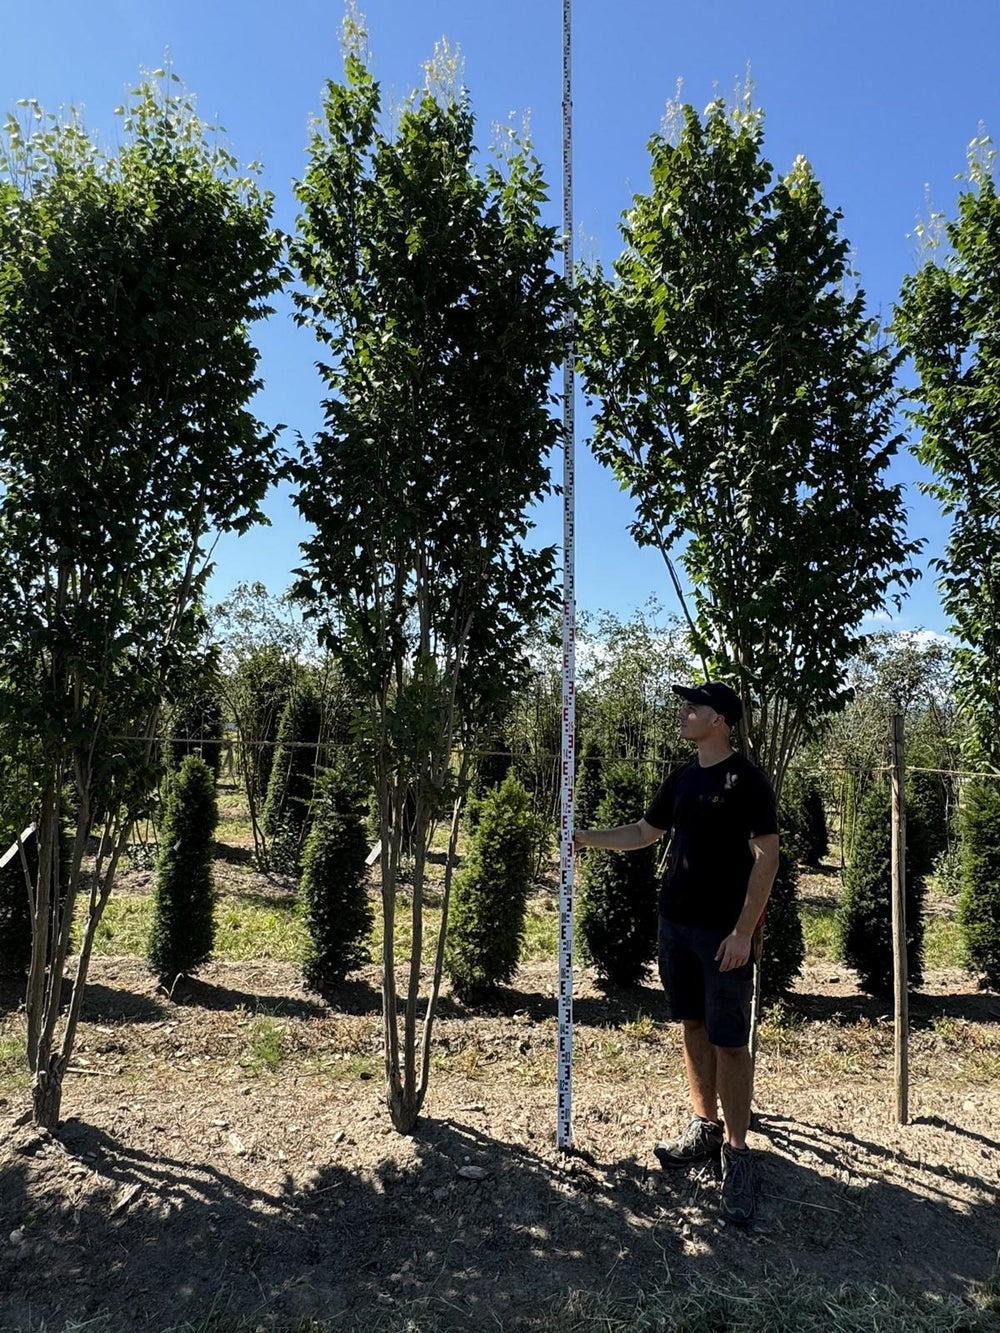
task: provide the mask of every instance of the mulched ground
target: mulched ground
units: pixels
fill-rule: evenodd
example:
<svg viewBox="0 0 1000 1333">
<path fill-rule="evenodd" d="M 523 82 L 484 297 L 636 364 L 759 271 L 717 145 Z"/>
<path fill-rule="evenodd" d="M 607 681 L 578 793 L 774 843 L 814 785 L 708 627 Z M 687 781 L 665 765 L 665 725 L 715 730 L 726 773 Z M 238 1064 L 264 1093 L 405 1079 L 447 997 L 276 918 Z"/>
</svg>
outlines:
<svg viewBox="0 0 1000 1333">
<path fill-rule="evenodd" d="M 369 1330 L 405 1311 L 438 1327 L 512 1329 L 575 1290 L 633 1296 L 699 1275 L 796 1271 L 832 1282 L 889 1280 L 902 1290 L 966 1295 L 990 1276 L 1000 1243 L 1000 1086 L 989 1074 L 1000 1057 L 1000 998 L 978 992 L 961 973 L 933 973 L 914 1005 L 912 1124 L 898 1127 L 893 1117 L 891 1028 L 883 1007 L 860 996 L 842 969 L 807 968 L 788 1018 L 767 1024 L 757 1080 L 758 1221 L 746 1232 L 720 1226 L 712 1172 L 664 1175 L 650 1150 L 688 1118 L 677 1036 L 655 986 L 607 996 L 586 971 L 577 974 L 574 1137 L 585 1156 L 561 1157 L 554 1148 L 556 976 L 551 964 L 524 967 L 497 1006 L 476 1012 L 443 997 L 426 1111 L 410 1138 L 392 1130 L 382 1097 L 380 996 L 376 968 L 348 984 L 332 1006 L 305 991 L 290 964 L 213 964 L 169 999 L 134 958 L 94 958 L 58 1139 L 14 1123 L 28 1101 L 23 1090 L 0 1095 L 0 1329 L 62 1330 L 66 1321 L 105 1317 L 113 1330 L 154 1330 L 217 1312 L 253 1316 L 263 1330 L 306 1315 Z M 0 1023 L 15 1024 L 16 995 L 0 993 Z"/>
</svg>

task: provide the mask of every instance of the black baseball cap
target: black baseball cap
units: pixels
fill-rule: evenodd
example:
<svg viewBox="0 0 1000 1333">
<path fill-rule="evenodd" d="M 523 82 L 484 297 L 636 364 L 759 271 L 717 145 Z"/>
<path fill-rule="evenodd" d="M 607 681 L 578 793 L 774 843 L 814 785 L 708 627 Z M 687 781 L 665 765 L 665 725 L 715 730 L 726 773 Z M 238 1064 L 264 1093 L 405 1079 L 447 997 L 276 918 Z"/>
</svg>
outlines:
<svg viewBox="0 0 1000 1333">
<path fill-rule="evenodd" d="M 687 700 L 696 704 L 707 705 L 711 707 L 724 718 L 728 725 L 733 726 L 743 718 L 743 706 L 739 697 L 733 689 L 727 685 L 715 682 L 707 682 L 698 686 L 690 686 L 675 685 L 671 687 L 674 693 Z"/>
</svg>

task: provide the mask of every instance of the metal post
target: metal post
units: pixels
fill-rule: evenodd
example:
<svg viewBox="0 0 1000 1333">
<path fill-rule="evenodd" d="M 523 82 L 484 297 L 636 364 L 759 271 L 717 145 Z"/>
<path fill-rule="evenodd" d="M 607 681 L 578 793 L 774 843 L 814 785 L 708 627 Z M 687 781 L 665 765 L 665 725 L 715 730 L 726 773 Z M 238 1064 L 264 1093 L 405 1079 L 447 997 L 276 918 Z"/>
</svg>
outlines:
<svg viewBox="0 0 1000 1333">
<path fill-rule="evenodd" d="M 574 430 L 574 326 L 572 309 L 567 307 L 565 322 L 565 354 L 563 378 L 564 510 L 562 771 L 561 775 L 559 1005 L 558 1009 L 557 1148 L 568 1151 L 572 1146 L 571 1097 L 572 1087 L 573 986 L 572 964 L 574 868 L 575 697 Z M 571 0 L 563 0 L 563 239 L 564 275 L 568 288 L 573 284 L 572 116 L 571 51 Z"/>
<path fill-rule="evenodd" d="M 904 786 L 904 744 L 903 715 L 896 713 L 892 719 L 892 831 L 891 854 L 893 954 L 894 964 L 894 1032 L 896 1115 L 898 1124 L 908 1124 L 908 1008 L 905 891 L 905 864 L 906 818 Z"/>
</svg>

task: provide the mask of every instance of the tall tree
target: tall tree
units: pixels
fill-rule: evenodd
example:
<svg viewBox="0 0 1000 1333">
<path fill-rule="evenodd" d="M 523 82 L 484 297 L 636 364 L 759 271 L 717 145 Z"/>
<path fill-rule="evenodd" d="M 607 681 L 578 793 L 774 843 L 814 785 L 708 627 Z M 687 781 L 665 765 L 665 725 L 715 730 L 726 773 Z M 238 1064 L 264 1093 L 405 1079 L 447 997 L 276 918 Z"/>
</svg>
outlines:
<svg viewBox="0 0 1000 1333">
<path fill-rule="evenodd" d="M 732 112 L 715 100 L 702 118 L 691 105 L 676 108 L 676 132 L 651 139 L 651 191 L 635 197 L 621 224 L 625 247 L 609 280 L 598 266 L 584 284 L 580 334 L 586 389 L 599 400 L 592 448 L 637 501 L 633 536 L 663 552 L 678 592 L 683 589 L 672 558 L 677 548 L 691 588 L 690 639 L 707 672 L 731 682 L 745 699 L 748 748 L 779 789 L 788 760 L 812 723 L 845 703 L 844 665 L 863 639 L 859 627 L 895 584 L 904 587 L 917 575 L 908 562 L 920 545 L 906 539 L 901 489 L 884 478 L 901 438 L 893 433 L 895 358 L 878 340 L 860 290 L 852 292 L 847 243 L 808 163 L 801 156 L 780 180 L 763 156 L 763 117 L 747 96 Z"/>
<path fill-rule="evenodd" d="M 935 561 L 943 603 L 960 643 L 956 653 L 960 700 L 972 721 L 973 762 L 984 759 L 1000 771 L 1000 350 L 996 331 L 1000 325 L 1000 203 L 994 174 L 996 154 L 988 137 L 982 134 L 970 143 L 966 187 L 959 196 L 957 217 L 946 222 L 939 213 L 917 231 L 926 244 L 924 264 L 904 281 L 893 327 L 903 347 L 912 356 L 918 376 L 910 418 L 921 433 L 913 451 L 935 476 L 921 488 L 939 500 L 943 514 L 951 520 L 951 532 L 944 556 Z"/>
<path fill-rule="evenodd" d="M 472 108 L 446 48 L 428 68 L 427 87 L 403 106 L 392 134 L 382 130 L 380 90 L 368 67 L 360 22 L 351 16 L 345 23 L 345 81 L 327 84 L 323 121 L 312 139 L 308 172 L 296 190 L 303 210 L 293 256 L 307 290 L 299 295 L 300 320 L 313 326 L 329 352 L 325 429 L 302 451 L 297 504 L 317 534 L 305 544 L 299 591 L 366 703 L 364 726 L 374 763 L 381 846 L 380 868 L 384 925 L 383 996 L 387 1098 L 394 1126 L 408 1133 L 426 1096 L 434 1009 L 440 981 L 459 805 L 453 807 L 451 846 L 434 977 L 424 1015 L 419 1064 L 417 1046 L 424 869 L 429 827 L 467 778 L 469 749 L 457 774 L 451 764 L 460 725 L 521 659 L 524 634 L 552 604 L 553 550 L 529 551 L 527 507 L 551 489 L 545 458 L 559 434 L 548 408 L 550 375 L 561 354 L 561 284 L 550 266 L 555 236 L 538 218 L 545 191 L 539 165 L 513 134 L 495 162 L 477 171 Z M 412 941 L 402 1034 L 397 1019 L 395 912 L 404 804 L 413 797 Z"/>
<path fill-rule="evenodd" d="M 55 1128 L 96 931 L 136 814 L 156 778 L 154 751 L 160 706 L 199 652 L 196 608 L 210 567 L 207 549 L 214 531 L 243 531 L 263 518 L 259 505 L 280 464 L 275 437 L 245 407 L 260 385 L 248 328 L 270 311 L 264 301 L 280 284 L 281 237 L 270 226 L 271 203 L 225 148 L 209 140 L 188 97 L 149 80 L 129 95 L 120 150 L 108 158 L 75 118 L 62 124 L 31 103 L 32 125 L 8 117 L 0 158 L 0 586 L 6 629 L 0 641 L 0 726 L 21 736 L 36 760 L 39 871 L 30 884 L 34 939 L 27 988 L 27 1048 L 35 1122 Z M 75 829 L 67 888 L 60 898 L 59 823 L 64 784 L 72 786 Z M 63 977 L 80 890 L 86 894 L 87 914 L 68 1008 L 61 1023 Z M 90 834 L 99 835 L 96 857 L 83 873 Z"/>
</svg>

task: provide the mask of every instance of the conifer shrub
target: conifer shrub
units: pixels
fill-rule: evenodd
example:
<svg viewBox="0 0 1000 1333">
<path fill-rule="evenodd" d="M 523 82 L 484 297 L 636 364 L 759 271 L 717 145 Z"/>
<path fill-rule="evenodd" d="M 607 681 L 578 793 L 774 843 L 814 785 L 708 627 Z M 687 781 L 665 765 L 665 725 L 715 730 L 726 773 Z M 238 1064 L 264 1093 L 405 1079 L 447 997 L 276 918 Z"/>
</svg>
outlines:
<svg viewBox="0 0 1000 1333">
<path fill-rule="evenodd" d="M 268 868 L 299 876 L 309 823 L 318 753 L 316 746 L 320 738 L 322 722 L 321 701 L 315 683 L 306 677 L 291 694 L 281 716 L 274 759 L 270 774 L 262 821 L 264 834 L 268 841 Z"/>
<path fill-rule="evenodd" d="M 355 774 L 343 765 L 324 772 L 316 781 L 311 825 L 304 852 L 299 894 L 309 940 L 302 970 L 307 984 L 322 995 L 338 987 L 350 973 L 370 961 L 368 939 L 375 919 L 368 893 L 367 853 L 368 843 L 364 815 L 364 798 Z"/>
<path fill-rule="evenodd" d="M 604 759 L 603 750 L 598 740 L 592 736 L 584 746 L 577 763 L 578 778 L 575 805 L 575 826 L 581 828 L 597 827 L 597 811 L 605 794 L 603 775 Z M 642 811 L 632 817 L 637 820 Z"/>
<path fill-rule="evenodd" d="M 240 765 L 248 792 L 252 789 L 256 810 L 260 810 L 266 798 L 275 755 L 275 744 L 283 712 L 294 688 L 295 669 L 278 644 L 270 643 L 257 648 L 240 662 L 230 678 L 228 694 L 240 728 Z"/>
<path fill-rule="evenodd" d="M 620 986 L 636 986 L 646 978 L 657 951 L 657 910 L 656 844 L 626 853 L 587 848 L 583 861 L 577 903 L 577 940 L 584 957 L 591 962 L 604 982 Z M 595 811 L 594 827 L 609 828 L 635 822 L 648 804 L 645 783 L 633 765 L 616 763 L 604 766 L 604 794 Z"/>
<path fill-rule="evenodd" d="M 908 850 L 908 855 L 916 855 L 919 873 L 924 876 L 930 873 L 935 863 L 947 849 L 951 838 L 948 791 L 944 775 L 930 772 L 916 771 L 907 775 L 906 784 L 907 822 L 914 822 L 914 837 L 908 836 L 908 842 L 913 844 Z"/>
<path fill-rule="evenodd" d="M 216 790 L 211 771 L 202 759 L 189 755 L 169 782 L 160 835 L 160 846 L 154 883 L 152 920 L 147 949 L 147 961 L 153 973 L 166 980 L 189 974 L 210 957 L 214 942 L 214 897 L 212 865 L 217 814 Z"/>
<path fill-rule="evenodd" d="M 874 781 L 858 799 L 852 857 L 844 876 L 844 893 L 836 916 L 842 959 L 858 973 L 860 987 L 869 994 L 882 998 L 892 995 L 893 979 L 891 853 L 891 796 L 886 784 Z M 915 989 L 922 980 L 924 876 L 929 868 L 923 852 L 923 838 L 917 809 L 907 819 L 907 859 L 904 889 L 908 985 Z"/>
<path fill-rule="evenodd" d="M 781 821 L 778 870 L 767 902 L 761 964 L 761 997 L 768 1001 L 779 999 L 790 991 L 796 977 L 800 974 L 805 955 L 805 947 L 798 898 L 798 866 L 794 848 L 785 844 Z"/>
<path fill-rule="evenodd" d="M 781 808 L 781 821 L 782 839 L 794 853 L 796 861 L 812 868 L 818 868 L 829 851 L 829 837 L 825 806 L 818 780 L 814 776 L 799 774 L 793 770 L 786 775 L 782 790 Z"/>
<path fill-rule="evenodd" d="M 961 895 L 959 905 L 959 916 L 968 966 L 993 990 L 1000 990 L 1000 781 L 981 781 L 970 784 L 964 798 L 961 815 Z"/>
<path fill-rule="evenodd" d="M 453 882 L 445 966 L 454 991 L 462 1000 L 475 1001 L 502 983 L 510 983 L 516 971 L 524 938 L 527 903 L 533 880 L 536 848 L 539 837 L 539 818 L 533 811 L 529 793 L 511 771 L 500 786 L 486 793 L 482 802 L 479 824 L 469 846 L 466 863 Z"/>
</svg>

